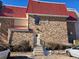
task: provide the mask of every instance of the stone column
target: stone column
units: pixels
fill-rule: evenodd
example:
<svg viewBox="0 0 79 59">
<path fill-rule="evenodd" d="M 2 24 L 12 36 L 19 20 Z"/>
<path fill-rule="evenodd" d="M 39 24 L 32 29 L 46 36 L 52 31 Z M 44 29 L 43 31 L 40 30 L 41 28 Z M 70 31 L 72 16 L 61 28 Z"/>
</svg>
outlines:
<svg viewBox="0 0 79 59">
<path fill-rule="evenodd" d="M 10 45 L 10 41 L 11 31 L 12 30 L 8 29 L 8 42 Z"/>
<path fill-rule="evenodd" d="M 41 46 L 40 39 L 40 34 L 37 35 L 37 40 L 36 44 L 37 46 Z"/>
</svg>

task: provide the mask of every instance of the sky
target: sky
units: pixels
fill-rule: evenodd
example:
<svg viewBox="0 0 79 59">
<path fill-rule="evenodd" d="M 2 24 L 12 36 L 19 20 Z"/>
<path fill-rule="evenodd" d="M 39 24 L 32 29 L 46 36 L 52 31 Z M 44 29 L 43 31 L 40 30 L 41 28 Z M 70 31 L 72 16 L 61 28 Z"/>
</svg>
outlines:
<svg viewBox="0 0 79 59">
<path fill-rule="evenodd" d="M 69 8 L 75 8 L 79 13 L 79 0 L 40 0 L 38 1 L 42 1 L 55 2 L 63 2 L 67 4 L 65 5 Z M 28 0 L 0 0 L 2 1 L 4 5 L 11 5 L 18 6 L 27 7 L 28 3 Z"/>
</svg>

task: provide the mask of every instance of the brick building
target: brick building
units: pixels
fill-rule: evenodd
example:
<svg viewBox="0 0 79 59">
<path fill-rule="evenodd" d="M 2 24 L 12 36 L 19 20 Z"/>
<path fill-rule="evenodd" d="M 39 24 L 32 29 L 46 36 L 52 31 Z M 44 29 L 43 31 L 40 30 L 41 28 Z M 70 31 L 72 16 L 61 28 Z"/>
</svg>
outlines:
<svg viewBox="0 0 79 59">
<path fill-rule="evenodd" d="M 73 40 L 77 39 L 76 38 L 76 33 L 75 24 L 77 21 L 77 16 L 76 12 L 69 9 L 67 9 L 66 5 L 63 3 L 57 3 L 43 2 L 39 1 L 41 2 L 29 0 L 29 3 L 27 8 L 19 7 L 7 6 L 3 6 L 2 10 L 0 12 L 1 12 L 0 17 L 0 32 L 1 30 L 0 35 L 1 33 L 0 38 L 1 38 L 0 40 L 1 42 L 0 42 L 2 45 L 2 42 L 7 42 L 5 43 L 7 44 L 11 42 L 12 45 L 17 45 L 21 43 L 23 41 L 29 41 L 32 46 L 32 40 L 34 37 L 34 35 L 40 33 L 41 35 L 41 40 L 45 42 L 46 43 L 50 42 L 55 43 L 67 44 L 69 41 L 69 43 L 73 43 Z"/>
</svg>

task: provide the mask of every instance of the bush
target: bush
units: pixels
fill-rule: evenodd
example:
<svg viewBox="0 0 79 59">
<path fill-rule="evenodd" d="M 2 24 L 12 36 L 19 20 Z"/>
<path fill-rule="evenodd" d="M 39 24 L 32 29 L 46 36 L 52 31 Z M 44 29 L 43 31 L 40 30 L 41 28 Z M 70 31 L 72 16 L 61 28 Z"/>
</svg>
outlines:
<svg viewBox="0 0 79 59">
<path fill-rule="evenodd" d="M 64 50 L 71 47 L 72 46 L 69 46 L 61 44 L 49 42 L 46 44 L 45 45 L 46 49 L 49 50 Z"/>
<path fill-rule="evenodd" d="M 49 50 L 54 50 L 57 46 L 57 44 L 55 43 L 49 42 L 45 44 L 46 49 Z"/>
<path fill-rule="evenodd" d="M 18 45 L 12 46 L 11 49 L 12 47 L 12 51 L 19 52 L 31 51 L 32 50 L 30 44 L 28 43 L 30 42 L 25 40 L 23 41 Z"/>
<path fill-rule="evenodd" d="M 4 45 L 6 44 L 0 44 L 0 51 L 3 51 L 9 48 L 9 45 L 8 44 Z"/>
</svg>

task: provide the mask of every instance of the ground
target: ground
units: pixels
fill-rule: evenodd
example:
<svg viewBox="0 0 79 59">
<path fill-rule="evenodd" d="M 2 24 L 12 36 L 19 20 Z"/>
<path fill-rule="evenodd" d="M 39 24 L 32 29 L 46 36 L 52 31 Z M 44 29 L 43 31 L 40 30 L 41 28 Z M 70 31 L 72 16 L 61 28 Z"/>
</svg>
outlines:
<svg viewBox="0 0 79 59">
<path fill-rule="evenodd" d="M 36 56 L 35 59 L 77 59 L 77 58 L 66 56 L 68 55 L 60 55 L 54 54 L 50 56 Z"/>
<path fill-rule="evenodd" d="M 11 58 L 9 59 L 32 59 L 30 58 L 37 59 L 76 59 L 78 58 L 72 57 L 70 57 L 65 54 L 53 54 L 49 56 L 33 56 L 32 53 L 18 52 L 20 53 L 11 53 Z M 27 56 L 28 56 L 28 57 L 27 58 Z"/>
</svg>

